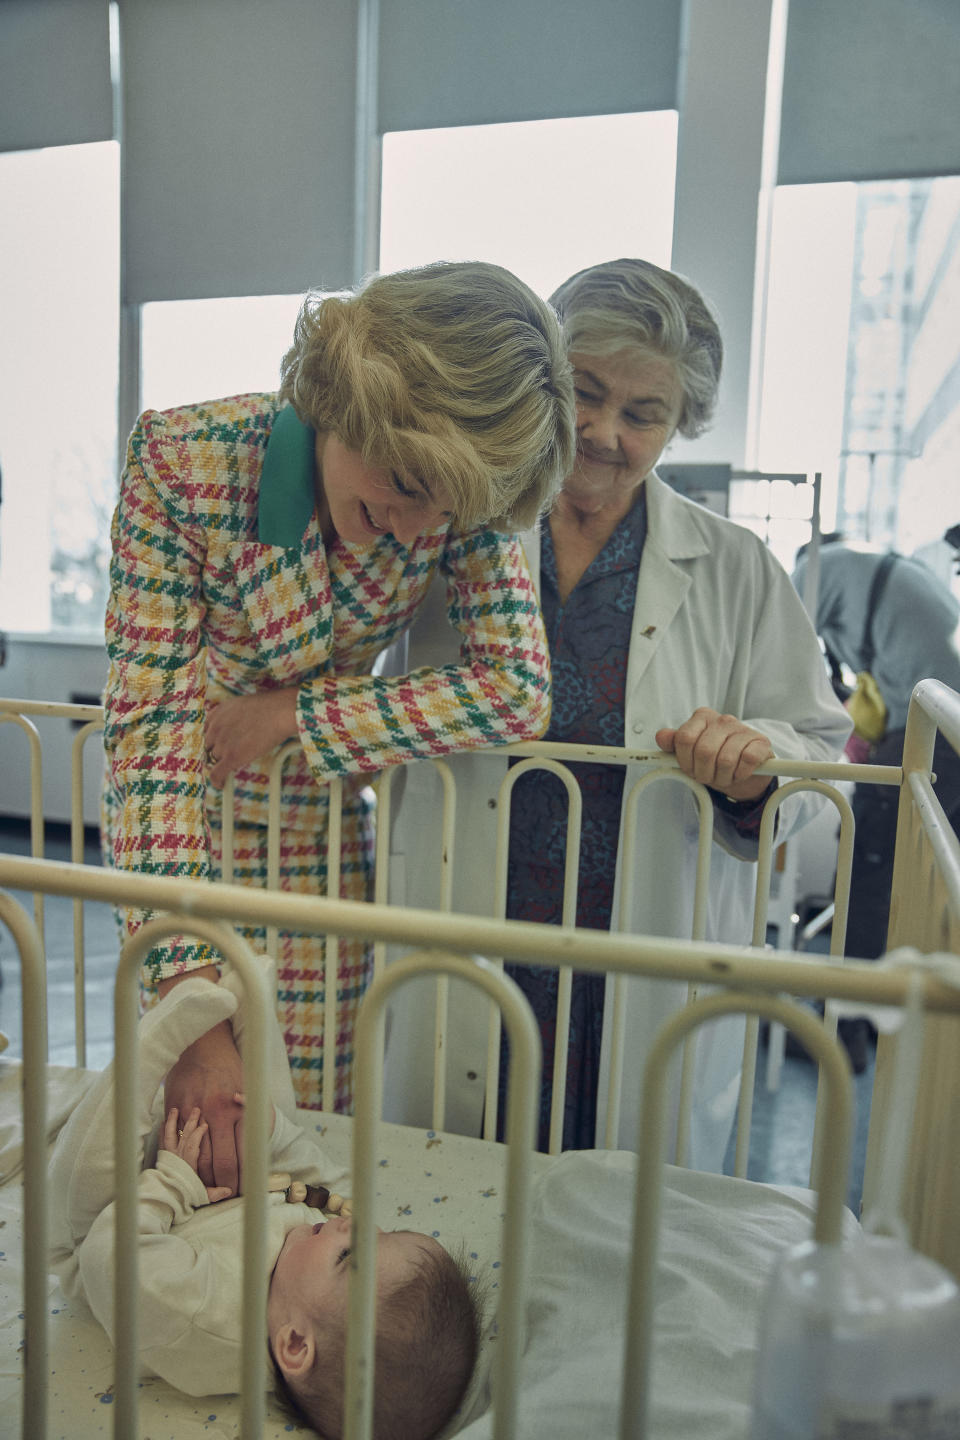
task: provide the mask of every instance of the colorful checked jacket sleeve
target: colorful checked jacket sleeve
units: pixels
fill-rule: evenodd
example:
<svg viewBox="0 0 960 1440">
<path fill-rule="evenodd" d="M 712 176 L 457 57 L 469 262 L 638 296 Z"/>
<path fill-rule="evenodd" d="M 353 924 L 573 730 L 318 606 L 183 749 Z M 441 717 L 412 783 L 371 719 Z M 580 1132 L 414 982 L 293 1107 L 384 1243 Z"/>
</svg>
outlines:
<svg viewBox="0 0 960 1440">
<path fill-rule="evenodd" d="M 439 567 L 447 580 L 449 614 L 461 637 L 461 664 L 434 669 L 421 668 L 406 676 L 324 674 L 299 687 L 298 722 L 306 754 L 314 774 L 326 776 L 376 770 L 399 762 L 463 749 L 534 738 L 543 733 L 549 718 L 549 660 L 534 590 L 518 541 L 488 531 L 445 535 L 437 546 Z M 426 569 L 412 589 L 416 599 L 410 618 L 425 596 Z M 391 641 L 407 626 L 388 625 Z M 430 537 L 424 537 L 424 553 L 430 554 Z"/>
<path fill-rule="evenodd" d="M 221 798 L 208 784 L 202 737 L 207 704 L 224 696 L 277 687 L 298 687 L 298 723 L 304 754 L 284 769 L 282 824 L 317 834 L 317 844 L 325 844 L 326 781 L 453 750 L 537 737 L 549 719 L 549 660 L 536 598 L 518 541 L 488 532 L 432 532 L 405 549 L 389 535 L 365 550 L 336 543 L 327 553 L 314 516 L 297 547 L 264 545 L 257 537 L 257 498 L 263 456 L 276 408 L 275 396 L 246 396 L 141 418 L 131 437 L 113 528 L 113 552 L 106 629 L 110 666 L 105 698 L 108 769 L 104 800 L 105 831 L 117 867 L 203 880 L 216 873 L 210 842 Z M 461 664 L 386 679 L 371 674 L 377 655 L 403 633 L 417 612 L 438 569 L 446 576 L 451 618 L 462 636 Z M 262 825 L 267 817 L 265 765 L 257 762 L 236 776 L 237 823 Z M 152 982 L 211 962 L 207 949 L 176 940 L 151 954 L 147 972 Z"/>
</svg>

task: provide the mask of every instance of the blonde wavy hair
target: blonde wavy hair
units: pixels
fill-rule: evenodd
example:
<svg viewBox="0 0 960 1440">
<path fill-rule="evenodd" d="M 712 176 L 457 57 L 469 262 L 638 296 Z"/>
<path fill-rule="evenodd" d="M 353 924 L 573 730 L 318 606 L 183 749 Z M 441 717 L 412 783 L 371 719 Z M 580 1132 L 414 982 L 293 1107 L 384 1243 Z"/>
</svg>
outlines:
<svg viewBox="0 0 960 1440">
<path fill-rule="evenodd" d="M 699 291 L 684 277 L 643 260 L 628 258 L 594 265 L 571 276 L 549 298 L 561 317 L 568 352 L 606 357 L 626 350 L 642 359 L 664 359 L 672 362 L 684 393 L 677 429 L 684 437 L 695 438 L 708 427 L 716 407 L 723 357 L 723 345 L 718 323 Z"/>
<path fill-rule="evenodd" d="M 333 432 L 368 463 L 419 478 L 447 497 L 456 524 L 464 529 L 482 525 L 506 531 L 528 528 L 551 503 L 572 467 L 575 450 L 575 409 L 571 374 L 556 316 L 550 307 L 506 269 L 484 262 L 438 262 L 420 268 L 373 276 L 355 291 L 341 296 L 310 292 L 300 309 L 293 344 L 282 361 L 280 397 L 290 401 L 301 420 L 320 431 Z"/>
</svg>

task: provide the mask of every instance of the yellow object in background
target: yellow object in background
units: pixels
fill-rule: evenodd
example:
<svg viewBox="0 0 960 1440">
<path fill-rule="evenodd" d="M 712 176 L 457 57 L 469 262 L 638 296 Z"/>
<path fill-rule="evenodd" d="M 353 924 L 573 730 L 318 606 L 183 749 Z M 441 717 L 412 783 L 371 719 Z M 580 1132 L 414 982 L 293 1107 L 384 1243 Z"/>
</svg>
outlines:
<svg viewBox="0 0 960 1440">
<path fill-rule="evenodd" d="M 862 738 L 873 743 L 881 740 L 886 730 L 887 708 L 874 677 L 867 669 L 858 674 L 856 688 L 847 701 L 847 708 L 853 721 L 855 732 Z"/>
</svg>

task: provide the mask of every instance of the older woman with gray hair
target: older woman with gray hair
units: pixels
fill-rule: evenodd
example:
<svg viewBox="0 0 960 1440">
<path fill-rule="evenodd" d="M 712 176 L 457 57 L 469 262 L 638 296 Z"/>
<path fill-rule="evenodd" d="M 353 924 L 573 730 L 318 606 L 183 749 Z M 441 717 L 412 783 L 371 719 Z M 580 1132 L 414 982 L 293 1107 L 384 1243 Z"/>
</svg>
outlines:
<svg viewBox="0 0 960 1440">
<path fill-rule="evenodd" d="M 716 404 L 723 350 L 718 324 L 698 291 L 681 277 L 642 260 L 625 259 L 591 267 L 569 278 L 551 298 L 560 314 L 574 374 L 578 440 L 576 462 L 540 531 L 522 536 L 532 574 L 536 577 L 551 652 L 553 712 L 546 739 L 673 753 L 683 773 L 708 787 L 715 810 L 705 938 L 737 943 L 750 941 L 757 841 L 762 805 L 777 781 L 755 772 L 771 755 L 812 761 L 838 758 L 850 724 L 831 691 L 814 631 L 784 570 L 757 536 L 674 492 L 653 468 L 676 433 L 693 438 L 707 426 Z M 686 939 L 691 934 L 697 845 L 697 805 L 687 786 L 661 782 L 639 798 L 635 873 L 622 874 L 623 801 L 642 767 L 576 765 L 583 802 L 577 925 Z M 517 781 L 512 794 L 506 914 L 513 919 L 561 922 L 567 801 L 560 781 L 538 771 Z M 607 1087 L 609 1034 L 603 978 L 577 974 L 574 980 L 563 1146 L 604 1144 L 595 1121 Z M 708 1026 L 697 1039 L 690 1159 L 699 1168 L 722 1168 L 739 1082 L 742 1022 L 730 1020 Z M 505 760 L 479 755 L 458 763 L 458 832 L 471 834 L 470 852 L 460 855 L 453 902 L 458 909 L 489 912 L 493 890 L 493 827 Z M 486 1007 L 464 993 L 455 994 L 447 1047 L 448 1128 L 477 1131 L 483 1106 Z M 685 986 L 635 979 L 628 985 L 625 1077 L 618 1144 L 634 1145 L 642 1069 L 655 1029 L 684 999 Z M 545 1048 L 541 1143 L 546 1142 L 554 1050 L 557 976 L 551 969 L 508 966 L 537 1013 Z M 423 1120 L 429 1067 L 388 1068 L 391 1092 L 406 1096 L 393 1115 Z M 411 776 L 395 828 L 394 851 L 402 855 L 404 834 L 424 822 L 416 806 L 435 803 L 428 780 Z M 809 818 L 816 800 L 795 796 L 778 813 L 781 838 Z M 407 903 L 436 903 L 407 860 L 404 894 Z M 404 1047 L 404 1008 L 396 1016 L 392 1064 Z M 413 634 L 437 658 L 438 636 Z"/>
</svg>

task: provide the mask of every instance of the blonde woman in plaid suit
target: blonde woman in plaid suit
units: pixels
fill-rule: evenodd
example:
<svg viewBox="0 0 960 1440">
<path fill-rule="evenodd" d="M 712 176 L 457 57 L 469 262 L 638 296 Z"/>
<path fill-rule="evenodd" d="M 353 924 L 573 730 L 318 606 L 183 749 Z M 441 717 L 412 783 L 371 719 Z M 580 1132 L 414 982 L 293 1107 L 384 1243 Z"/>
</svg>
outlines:
<svg viewBox="0 0 960 1440">
<path fill-rule="evenodd" d="M 374 278 L 348 296 L 307 296 L 276 394 L 247 395 L 140 417 L 131 437 L 115 516 L 107 634 L 105 850 L 116 867 L 198 879 L 220 877 L 222 786 L 235 779 L 234 882 L 266 884 L 266 770 L 271 754 L 293 737 L 303 747 L 283 776 L 281 885 L 308 894 L 325 894 L 328 780 L 344 779 L 341 895 L 370 898 L 373 822 L 365 787 L 378 769 L 407 759 L 540 736 L 549 719 L 549 660 L 536 598 L 515 532 L 530 525 L 555 494 L 573 458 L 574 403 L 568 366 L 553 312 L 508 272 L 490 264 L 446 263 Z M 227 1027 L 218 1027 L 187 1052 L 167 1082 L 167 1103 L 186 1113 L 198 1105 L 212 1137 L 200 1157 L 203 1182 L 237 1188 L 240 1062 Z M 325 995 L 317 941 L 281 934 L 277 957 L 277 1003 L 299 1105 L 319 1107 Z M 460 663 L 383 679 L 372 673 L 379 653 L 410 626 L 436 574 L 445 577 L 450 619 L 461 635 Z M 350 1106 L 353 1021 L 370 973 L 365 946 L 340 942 L 335 1103 Z M 194 973 L 216 979 L 216 958 L 205 946 L 178 938 L 150 952 L 143 972 L 145 1004 Z"/>
</svg>

